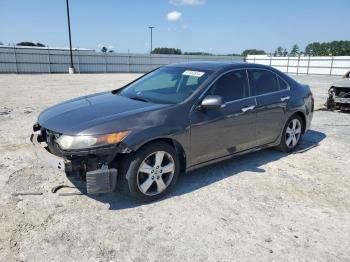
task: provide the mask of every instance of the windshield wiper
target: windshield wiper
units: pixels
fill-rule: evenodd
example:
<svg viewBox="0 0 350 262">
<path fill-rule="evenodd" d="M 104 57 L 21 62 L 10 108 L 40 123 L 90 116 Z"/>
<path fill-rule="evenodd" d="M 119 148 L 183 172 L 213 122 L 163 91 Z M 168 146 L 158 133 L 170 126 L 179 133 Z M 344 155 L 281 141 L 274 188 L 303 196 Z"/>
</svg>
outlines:
<svg viewBox="0 0 350 262">
<path fill-rule="evenodd" d="M 150 102 L 144 98 L 138 97 L 127 97 L 133 100 L 135 100 L 145 102 Z"/>
</svg>

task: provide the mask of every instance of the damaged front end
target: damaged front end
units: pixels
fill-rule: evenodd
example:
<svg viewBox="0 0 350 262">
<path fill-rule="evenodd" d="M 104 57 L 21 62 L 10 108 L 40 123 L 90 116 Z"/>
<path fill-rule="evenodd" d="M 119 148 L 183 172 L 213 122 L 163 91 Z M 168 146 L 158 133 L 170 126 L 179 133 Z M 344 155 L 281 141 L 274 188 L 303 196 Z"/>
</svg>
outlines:
<svg viewBox="0 0 350 262">
<path fill-rule="evenodd" d="M 346 111 L 350 110 L 350 86 L 348 87 L 339 87 L 333 86 L 329 89 L 328 93 L 328 97 L 326 102 L 326 106 L 328 110 L 342 110 Z"/>
<path fill-rule="evenodd" d="M 49 166 L 65 172 L 67 176 L 75 176 L 80 178 L 86 182 L 86 191 L 90 194 L 111 192 L 115 189 L 117 181 L 117 175 L 118 161 L 114 161 L 123 154 L 129 152 L 128 148 L 123 143 L 119 143 L 97 147 L 89 149 L 69 150 L 62 150 L 57 142 L 58 138 L 63 135 L 44 128 L 37 124 L 33 126 L 34 133 L 32 134 L 30 139 L 32 143 L 34 151 L 39 160 Z"/>
</svg>

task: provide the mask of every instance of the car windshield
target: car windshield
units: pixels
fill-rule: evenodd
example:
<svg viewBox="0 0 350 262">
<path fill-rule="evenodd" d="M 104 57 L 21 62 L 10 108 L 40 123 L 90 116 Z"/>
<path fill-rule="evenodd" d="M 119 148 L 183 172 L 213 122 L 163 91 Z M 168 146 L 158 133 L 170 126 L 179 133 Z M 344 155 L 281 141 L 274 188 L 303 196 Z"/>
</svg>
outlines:
<svg viewBox="0 0 350 262">
<path fill-rule="evenodd" d="M 182 102 L 192 94 L 208 77 L 211 73 L 210 71 L 189 69 L 177 67 L 163 67 L 152 72 L 146 75 L 133 83 L 132 83 L 122 90 L 119 94 L 126 97 L 137 100 L 148 102 L 164 104 L 174 104 Z"/>
</svg>

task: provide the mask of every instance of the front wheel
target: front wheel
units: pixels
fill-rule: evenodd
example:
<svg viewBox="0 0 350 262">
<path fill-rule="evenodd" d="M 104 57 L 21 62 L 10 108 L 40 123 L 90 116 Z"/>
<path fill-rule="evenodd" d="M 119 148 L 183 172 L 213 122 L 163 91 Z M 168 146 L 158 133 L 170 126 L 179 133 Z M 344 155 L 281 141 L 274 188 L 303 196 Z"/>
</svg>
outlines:
<svg viewBox="0 0 350 262">
<path fill-rule="evenodd" d="M 279 146 L 277 146 L 277 149 L 284 152 L 289 152 L 293 150 L 297 145 L 300 141 L 300 139 L 302 134 L 303 126 L 303 122 L 299 115 L 293 115 L 287 122 L 284 128 L 283 132 Z"/>
<path fill-rule="evenodd" d="M 179 162 L 178 157 L 174 148 L 168 144 L 163 142 L 155 142 L 145 146 L 128 157 L 123 162 L 120 175 L 122 181 L 119 180 L 122 191 L 126 192 L 133 197 L 143 201 L 153 201 L 162 197 L 170 191 L 176 182 L 179 172 Z"/>
</svg>

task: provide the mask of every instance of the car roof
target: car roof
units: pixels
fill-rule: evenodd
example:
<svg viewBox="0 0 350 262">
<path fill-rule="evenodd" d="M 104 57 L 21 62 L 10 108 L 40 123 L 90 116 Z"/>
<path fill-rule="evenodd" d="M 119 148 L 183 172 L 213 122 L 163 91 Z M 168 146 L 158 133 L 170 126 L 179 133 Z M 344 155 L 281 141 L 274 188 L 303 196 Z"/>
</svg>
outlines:
<svg viewBox="0 0 350 262">
<path fill-rule="evenodd" d="M 271 68 L 269 67 L 264 65 L 248 63 L 246 62 L 223 61 L 222 61 L 202 61 L 198 62 L 190 62 L 184 63 L 170 64 L 165 67 L 177 67 L 184 68 L 201 70 L 216 71 L 226 70 L 231 69 L 252 67 L 257 68 Z"/>
</svg>

